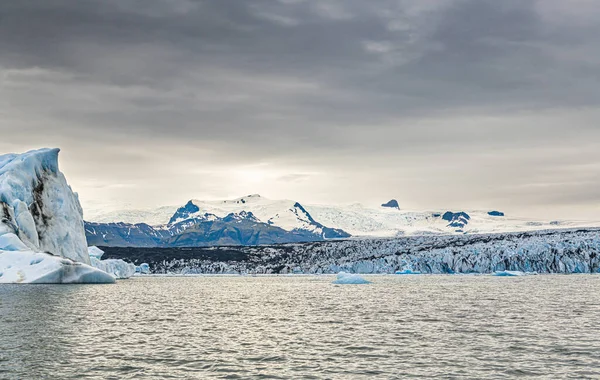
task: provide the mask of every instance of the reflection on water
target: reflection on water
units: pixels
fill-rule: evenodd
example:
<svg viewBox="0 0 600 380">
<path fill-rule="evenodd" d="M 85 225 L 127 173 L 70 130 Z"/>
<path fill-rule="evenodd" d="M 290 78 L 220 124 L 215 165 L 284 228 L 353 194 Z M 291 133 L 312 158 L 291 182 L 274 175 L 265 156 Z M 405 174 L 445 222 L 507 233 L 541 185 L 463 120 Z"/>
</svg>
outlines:
<svg viewBox="0 0 600 380">
<path fill-rule="evenodd" d="M 415 376 L 486 378 L 525 376 L 582 378 L 600 376 L 600 275 L 499 278 L 484 276 L 385 276 L 369 277 L 375 284 L 338 286 L 330 284 L 332 277 L 196 277 L 178 278 L 150 277 L 121 281 L 114 285 L 32 286 L 0 285 L 0 378 L 86 378 L 93 379 L 116 378 L 393 378 Z"/>
</svg>

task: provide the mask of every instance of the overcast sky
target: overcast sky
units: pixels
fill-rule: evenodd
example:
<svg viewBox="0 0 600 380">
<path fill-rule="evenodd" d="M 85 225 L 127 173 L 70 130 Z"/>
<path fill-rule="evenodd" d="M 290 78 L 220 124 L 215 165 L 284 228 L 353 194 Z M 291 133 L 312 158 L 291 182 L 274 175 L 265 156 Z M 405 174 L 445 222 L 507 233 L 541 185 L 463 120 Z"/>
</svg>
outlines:
<svg viewBox="0 0 600 380">
<path fill-rule="evenodd" d="M 540 218 L 600 219 L 600 0 L 91 0 L 0 0 L 0 152 L 18 152 L 41 147 L 61 147 L 61 167 L 89 215 L 104 209 L 141 208 L 184 203 L 189 199 L 224 199 L 256 192 L 271 198 L 288 198 L 307 203 L 352 203 L 379 204 L 395 197 L 403 208 L 499 209 L 512 214 Z"/>
</svg>

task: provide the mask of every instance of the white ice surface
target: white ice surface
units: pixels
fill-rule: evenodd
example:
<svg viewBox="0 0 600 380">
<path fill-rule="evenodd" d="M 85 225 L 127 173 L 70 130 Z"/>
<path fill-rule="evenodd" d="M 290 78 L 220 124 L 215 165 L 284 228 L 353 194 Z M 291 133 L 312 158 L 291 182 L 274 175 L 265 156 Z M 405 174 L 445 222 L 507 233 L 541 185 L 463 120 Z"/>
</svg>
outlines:
<svg viewBox="0 0 600 380">
<path fill-rule="evenodd" d="M 547 229 L 583 227 L 600 227 L 600 221 L 541 221 L 514 216 L 497 217 L 488 215 L 488 211 L 480 210 L 402 210 L 380 207 L 367 207 L 360 204 L 346 205 L 320 205 L 306 204 L 305 208 L 315 220 L 329 227 L 341 229 L 354 236 L 389 237 L 408 235 L 463 233 L 475 234 L 480 233 L 495 233 L 542 230 Z M 447 211 L 465 211 L 471 218 L 466 226 L 462 229 L 448 227 L 449 222 L 436 215 L 442 215 Z"/>
</svg>

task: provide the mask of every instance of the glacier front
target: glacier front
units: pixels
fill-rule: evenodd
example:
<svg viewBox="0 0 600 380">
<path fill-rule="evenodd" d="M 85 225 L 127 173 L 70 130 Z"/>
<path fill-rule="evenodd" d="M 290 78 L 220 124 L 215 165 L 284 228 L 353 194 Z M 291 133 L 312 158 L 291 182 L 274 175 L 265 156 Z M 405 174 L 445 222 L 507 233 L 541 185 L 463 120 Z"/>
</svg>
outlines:
<svg viewBox="0 0 600 380">
<path fill-rule="evenodd" d="M 0 282 L 7 283 L 15 282 L 24 283 L 112 283 L 115 279 L 108 274 L 90 266 L 90 259 L 87 251 L 82 210 L 77 195 L 72 190 L 58 167 L 58 157 L 59 149 L 41 149 L 21 154 L 9 154 L 0 156 Z"/>
<path fill-rule="evenodd" d="M 331 274 L 341 272 L 371 274 L 484 274 L 520 272 L 528 274 L 565 273 L 600 273 L 600 229 L 584 229 L 558 230 L 496 234 L 466 235 L 432 235 L 385 239 L 360 239 L 265 246 L 195 248 L 154 250 L 149 253 L 142 249 L 107 248 L 113 257 L 126 257 L 137 262 L 149 262 L 153 273 L 257 274 L 322 273 Z"/>
</svg>

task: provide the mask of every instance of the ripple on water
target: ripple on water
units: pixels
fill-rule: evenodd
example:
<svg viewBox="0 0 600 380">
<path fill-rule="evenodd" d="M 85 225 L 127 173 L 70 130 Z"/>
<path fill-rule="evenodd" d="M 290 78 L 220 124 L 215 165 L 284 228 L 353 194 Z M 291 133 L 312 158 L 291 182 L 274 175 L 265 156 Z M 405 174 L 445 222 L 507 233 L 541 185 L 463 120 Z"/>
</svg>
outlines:
<svg viewBox="0 0 600 380">
<path fill-rule="evenodd" d="M 600 341 L 595 339 L 600 331 L 600 276 L 534 276 L 513 281 L 484 276 L 369 277 L 374 283 L 367 286 L 332 286 L 330 276 L 308 277 L 147 277 L 118 282 L 112 286 L 0 286 L 0 378 L 125 379 L 152 378 L 283 378 L 398 378 L 415 376 L 469 378 L 528 377 L 552 378 L 573 377 L 600 377 Z"/>
</svg>

